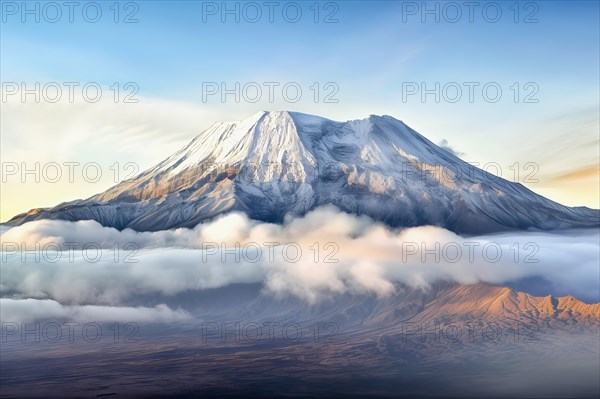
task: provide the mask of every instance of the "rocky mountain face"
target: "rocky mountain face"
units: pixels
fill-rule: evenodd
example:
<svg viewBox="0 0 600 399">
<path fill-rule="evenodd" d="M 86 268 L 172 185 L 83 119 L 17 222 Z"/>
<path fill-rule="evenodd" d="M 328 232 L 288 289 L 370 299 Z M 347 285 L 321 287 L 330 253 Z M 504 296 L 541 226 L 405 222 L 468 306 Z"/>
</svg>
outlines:
<svg viewBox="0 0 600 399">
<path fill-rule="evenodd" d="M 263 293 L 260 285 L 239 285 L 211 290 L 191 296 L 184 295 L 170 299 L 172 307 L 184 303 L 186 308 L 203 320 L 219 320 L 225 317 L 242 322 L 266 320 L 286 322 L 293 319 L 312 320 L 325 320 L 345 326 L 346 333 L 359 334 L 377 330 L 378 334 L 400 334 L 403 326 L 409 323 L 431 327 L 436 323 L 443 327 L 453 324 L 467 325 L 480 322 L 489 323 L 493 322 L 508 329 L 516 327 L 520 324 L 538 329 L 553 329 L 571 331 L 587 330 L 597 332 L 600 325 L 600 303 L 587 304 L 571 296 L 535 296 L 509 288 L 482 283 L 465 285 L 448 282 L 440 282 L 427 287 L 413 287 L 397 284 L 394 294 L 384 296 L 348 294 L 311 303 L 296 297 L 273 298 L 270 294 Z"/>
</svg>

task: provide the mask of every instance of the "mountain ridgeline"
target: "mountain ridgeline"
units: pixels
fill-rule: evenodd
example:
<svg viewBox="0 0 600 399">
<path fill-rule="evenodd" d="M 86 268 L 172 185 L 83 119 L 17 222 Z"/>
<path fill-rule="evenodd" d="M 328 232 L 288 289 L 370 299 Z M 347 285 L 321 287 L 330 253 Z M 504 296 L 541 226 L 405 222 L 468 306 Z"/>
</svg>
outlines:
<svg viewBox="0 0 600 399">
<path fill-rule="evenodd" d="M 331 204 L 348 213 L 367 216 L 393 227 L 436 225 L 458 233 L 477 234 L 511 230 L 599 227 L 600 212 L 586 207 L 567 207 L 540 196 L 518 183 L 513 183 L 477 168 L 436 145 L 400 121 L 389 116 L 371 116 L 362 120 L 338 122 L 315 116 L 292 112 L 259 112 L 244 121 L 216 123 L 195 137 L 188 145 L 155 166 L 88 199 L 68 202 L 52 208 L 36 209 L 16 216 L 6 224 L 15 225 L 38 219 L 95 220 L 101 224 L 119 229 L 129 228 L 139 231 L 154 231 L 182 227 L 192 227 L 215 216 L 232 211 L 241 211 L 256 220 L 281 223 L 286 215 L 301 215 L 321 205 Z"/>
</svg>

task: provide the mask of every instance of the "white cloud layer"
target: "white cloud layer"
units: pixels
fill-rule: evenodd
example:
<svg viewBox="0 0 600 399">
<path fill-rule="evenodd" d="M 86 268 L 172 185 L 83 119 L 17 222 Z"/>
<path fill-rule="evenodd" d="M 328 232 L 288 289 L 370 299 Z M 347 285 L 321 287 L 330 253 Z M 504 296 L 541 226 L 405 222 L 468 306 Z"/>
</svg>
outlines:
<svg viewBox="0 0 600 399">
<path fill-rule="evenodd" d="M 14 323 L 23 323 L 42 319 L 61 320 L 76 320 L 80 322 L 112 322 L 133 323 L 156 322 L 170 322 L 191 320 L 192 316 L 184 310 L 180 309 L 174 310 L 163 304 L 151 307 L 99 306 L 95 305 L 73 306 L 63 305 L 55 300 L 47 299 L 20 299 L 0 298 L 0 306 L 2 310 L 2 319 Z"/>
<path fill-rule="evenodd" d="M 599 230 L 559 232 L 520 232 L 465 238 L 444 229 L 430 226 L 391 230 L 365 217 L 351 216 L 332 207 L 322 207 L 300 218 L 288 219 L 282 226 L 254 221 L 239 213 L 229 214 L 193 228 L 141 233 L 126 229 L 122 231 L 104 227 L 95 222 L 36 221 L 10 229 L 2 234 L 2 307 L 18 314 L 18 307 L 28 303 L 10 300 L 53 300 L 41 303 L 42 312 L 101 311 L 105 305 L 126 313 L 135 297 L 153 298 L 152 306 L 164 303 L 163 298 L 183 293 L 227 286 L 238 283 L 262 283 L 266 292 L 278 296 L 293 295 L 313 303 L 323 298 L 345 293 L 387 295 L 393 294 L 396 284 L 426 287 L 439 280 L 449 280 L 464 284 L 482 283 L 505 284 L 527 278 L 541 277 L 560 292 L 597 300 L 599 291 Z M 152 307 L 134 311 L 163 317 L 181 317 L 179 312 Z M 56 252 L 56 245 L 73 249 Z M 30 252 L 15 251 L 21 245 Z"/>
</svg>

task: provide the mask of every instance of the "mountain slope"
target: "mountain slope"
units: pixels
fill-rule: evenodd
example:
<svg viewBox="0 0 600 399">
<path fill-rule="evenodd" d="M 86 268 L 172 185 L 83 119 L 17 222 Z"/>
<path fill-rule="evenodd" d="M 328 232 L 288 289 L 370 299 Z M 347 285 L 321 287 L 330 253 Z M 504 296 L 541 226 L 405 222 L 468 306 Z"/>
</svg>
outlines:
<svg viewBox="0 0 600 399">
<path fill-rule="evenodd" d="M 310 115 L 282 111 L 278 112 L 260 112 L 241 122 L 216 123 L 196 137 L 185 147 L 154 167 L 91 198 L 62 204 L 50 209 L 37 209 L 14 217 L 8 224 L 19 224 L 36 219 L 95 220 L 104 225 L 122 229 L 127 227 L 140 231 L 152 231 L 180 227 L 190 227 L 224 212 L 239 210 L 258 220 L 280 223 L 288 213 L 300 215 L 320 205 L 332 204 L 349 213 L 364 214 L 393 226 L 437 225 L 461 233 L 479 233 L 528 228 L 548 229 L 599 226 L 599 210 L 566 207 L 538 195 L 517 183 L 512 183 L 476 168 L 437 146 L 400 121 L 388 116 L 374 116 L 361 120 L 338 122 Z"/>
<path fill-rule="evenodd" d="M 189 294 L 185 307 L 197 316 L 197 322 L 140 323 L 139 334 L 130 340 L 114 340 L 112 334 L 91 346 L 89 340 L 64 338 L 58 342 L 30 342 L 13 334 L 3 346 L 1 382 L 4 395 L 19 397 L 24 390 L 37 397 L 78 397 L 111 395 L 140 397 L 139 389 L 133 396 L 132 387 L 143 386 L 145 395 L 152 397 L 249 397 L 248 392 L 255 392 L 257 397 L 346 397 L 495 398 L 535 397 L 539 398 L 598 397 L 600 304 L 587 305 L 567 297 L 536 297 L 486 284 L 464 286 L 442 283 L 424 289 L 397 286 L 397 294 L 382 298 L 371 296 L 345 296 L 311 305 L 297 298 L 276 299 L 261 292 L 261 286 L 231 286 Z M 52 384 L 56 375 L 69 377 L 69 384 Z M 41 381 L 44 387 L 32 390 L 31 381 Z M 501 310 L 510 303 L 518 312 Z M 182 304 L 181 297 L 170 297 L 174 304 Z M 557 303 L 554 310 L 547 308 L 546 303 Z M 558 310 L 562 316 L 549 316 Z M 113 326 L 112 321 L 102 326 Z"/>
<path fill-rule="evenodd" d="M 288 321 L 295 318 L 305 320 L 329 320 L 346 326 L 346 332 L 370 332 L 372 327 L 381 334 L 399 330 L 402 322 L 429 323 L 438 322 L 442 324 L 457 323 L 466 323 L 474 321 L 492 321 L 508 325 L 517 321 L 534 323 L 540 326 L 561 329 L 574 330 L 590 328 L 595 331 L 600 325 L 600 303 L 587 304 L 569 296 L 535 296 L 508 288 L 484 283 L 465 285 L 448 282 L 438 282 L 426 288 L 397 285 L 394 294 L 381 297 L 370 295 L 355 295 L 349 294 L 336 297 L 335 300 L 325 299 L 314 304 L 295 297 L 274 297 L 261 291 L 261 286 L 237 286 L 213 289 L 199 295 L 174 297 L 166 300 L 172 307 L 184 303 L 186 308 L 204 320 L 229 318 L 242 321 L 251 320 L 269 320 Z"/>
</svg>

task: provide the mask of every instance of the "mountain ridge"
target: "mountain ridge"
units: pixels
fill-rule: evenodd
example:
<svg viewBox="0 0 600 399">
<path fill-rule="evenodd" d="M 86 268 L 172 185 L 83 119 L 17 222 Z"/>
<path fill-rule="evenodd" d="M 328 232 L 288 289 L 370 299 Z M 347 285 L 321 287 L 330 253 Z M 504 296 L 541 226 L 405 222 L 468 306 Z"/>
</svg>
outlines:
<svg viewBox="0 0 600 399">
<path fill-rule="evenodd" d="M 318 206 L 332 204 L 348 213 L 365 215 L 394 227 L 408 227 L 428 224 L 443 227 L 458 233 L 473 234 L 512 230 L 596 227 L 600 224 L 600 211 L 583 207 L 569 208 L 538 195 L 519 183 L 513 183 L 476 168 L 436 145 L 401 121 L 387 115 L 340 122 L 312 115 L 286 111 L 261 111 L 242 121 L 215 123 L 192 139 L 190 143 L 153 167 L 90 198 L 61 204 L 52 208 L 34 210 L 15 216 L 6 224 L 13 225 L 40 219 L 95 220 L 104 225 L 120 229 L 129 228 L 140 231 L 153 231 L 181 227 L 191 227 L 228 211 L 241 211 L 258 220 L 280 223 L 287 214 L 301 215 Z"/>
</svg>

